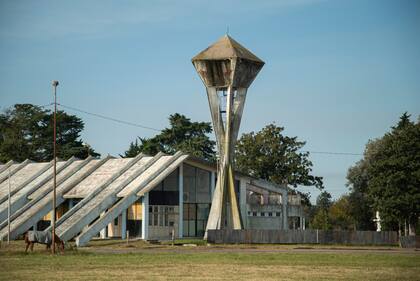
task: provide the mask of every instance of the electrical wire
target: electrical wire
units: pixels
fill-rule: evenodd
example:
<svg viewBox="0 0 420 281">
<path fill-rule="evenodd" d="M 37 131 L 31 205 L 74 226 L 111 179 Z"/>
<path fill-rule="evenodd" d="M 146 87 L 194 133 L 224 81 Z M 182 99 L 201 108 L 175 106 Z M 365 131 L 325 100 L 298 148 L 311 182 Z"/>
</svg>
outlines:
<svg viewBox="0 0 420 281">
<path fill-rule="evenodd" d="M 58 103 L 57 104 L 64 108 L 68 109 L 93 116 L 107 120 L 119 123 L 136 127 L 151 130 L 160 132 L 162 130 L 155 128 L 151 127 L 142 125 L 127 121 L 111 117 L 106 116 L 101 114 L 89 112 L 84 110 Z M 313 151 L 305 150 L 301 152 L 307 152 L 313 154 L 334 155 L 356 156 L 361 156 L 364 154 L 358 153 L 339 152 L 323 151 Z M 51 103 L 44 105 L 39 106 L 41 107 L 45 107 L 53 105 L 53 103 Z"/>
<path fill-rule="evenodd" d="M 106 116 L 101 114 L 94 113 L 79 109 L 69 106 L 58 103 L 61 107 L 65 108 L 82 113 L 90 115 L 104 119 L 111 121 L 140 128 L 156 131 L 160 132 L 161 130 L 147 126 L 142 125 L 131 122 L 118 119 L 111 117 Z"/>
</svg>

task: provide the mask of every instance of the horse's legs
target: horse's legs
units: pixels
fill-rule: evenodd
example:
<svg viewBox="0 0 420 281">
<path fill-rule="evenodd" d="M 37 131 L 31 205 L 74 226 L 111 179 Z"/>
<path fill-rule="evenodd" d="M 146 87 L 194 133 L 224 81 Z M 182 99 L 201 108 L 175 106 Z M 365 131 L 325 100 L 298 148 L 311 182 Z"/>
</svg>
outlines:
<svg viewBox="0 0 420 281">
<path fill-rule="evenodd" d="M 29 246 L 30 245 L 28 241 L 26 241 L 26 246 L 25 253 L 27 253 Z"/>
<path fill-rule="evenodd" d="M 31 249 L 31 252 L 33 252 L 33 248 L 35 243 L 33 242 L 32 241 L 30 245 Z"/>
</svg>

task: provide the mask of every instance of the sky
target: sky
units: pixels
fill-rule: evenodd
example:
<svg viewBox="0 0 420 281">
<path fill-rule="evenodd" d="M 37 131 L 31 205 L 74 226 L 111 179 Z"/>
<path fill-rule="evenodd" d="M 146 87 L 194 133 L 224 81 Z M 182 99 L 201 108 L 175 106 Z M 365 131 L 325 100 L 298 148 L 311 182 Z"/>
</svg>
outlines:
<svg viewBox="0 0 420 281">
<path fill-rule="evenodd" d="M 53 101 L 51 80 L 59 80 L 58 102 L 64 105 L 154 128 L 161 129 L 168 126 L 168 116 L 176 112 L 183 114 L 195 121 L 211 121 L 204 87 L 191 63 L 191 58 L 228 32 L 235 39 L 267 63 L 249 88 L 240 133 L 256 131 L 273 122 L 285 128 L 285 134 L 306 142 L 304 151 L 352 153 L 357 155 L 344 155 L 311 153 L 310 159 L 313 163 L 313 174 L 324 177 L 325 189 L 336 198 L 347 192 L 346 175 L 348 168 L 360 159 L 368 140 L 380 137 L 393 126 L 404 111 L 410 112 L 414 121 L 420 115 L 420 1 L 400 0 L 332 0 L 188 1 L 12 1 L 0 0 L 0 111 L 18 103 L 49 104 Z M 157 131 L 117 123 L 83 113 L 65 109 L 69 113 L 79 115 L 86 124 L 81 138 L 104 156 L 122 154 L 137 137 L 152 137 Z M 311 191 L 313 201 L 320 192 L 313 187 L 300 187 L 302 191 Z"/>
</svg>

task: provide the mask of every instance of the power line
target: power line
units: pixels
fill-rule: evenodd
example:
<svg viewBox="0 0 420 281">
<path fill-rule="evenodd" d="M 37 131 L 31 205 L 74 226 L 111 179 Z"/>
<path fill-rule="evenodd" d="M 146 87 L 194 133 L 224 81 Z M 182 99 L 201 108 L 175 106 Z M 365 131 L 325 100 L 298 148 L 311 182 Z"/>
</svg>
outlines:
<svg viewBox="0 0 420 281">
<path fill-rule="evenodd" d="M 57 103 L 62 107 L 65 108 L 82 113 L 101 118 L 107 120 L 115 122 L 140 128 L 147 129 L 160 132 L 162 130 L 155 128 L 151 127 L 142 125 L 127 121 L 122 120 L 96 113 L 89 112 L 84 110 L 69 106 Z M 357 156 L 361 156 L 364 154 L 356 153 L 341 152 L 321 151 L 310 151 L 306 150 L 302 152 L 306 152 L 314 154 L 335 155 Z M 41 107 L 46 107 L 52 105 L 52 103 L 44 105 L 39 106 Z"/>
<path fill-rule="evenodd" d="M 337 152 L 321 151 L 305 151 L 303 152 L 308 152 L 314 154 L 320 154 L 335 155 L 339 155 L 356 156 L 360 156 L 364 155 L 360 153 L 355 153 L 341 152 Z"/>
<path fill-rule="evenodd" d="M 68 106 L 61 104 L 57 104 L 59 105 L 64 108 L 65 108 L 82 113 L 90 115 L 104 119 L 127 125 L 128 125 L 140 128 L 147 129 L 160 132 L 161 130 L 154 128 L 138 124 L 131 122 L 118 119 L 100 114 L 89 112 L 69 106 Z"/>
</svg>

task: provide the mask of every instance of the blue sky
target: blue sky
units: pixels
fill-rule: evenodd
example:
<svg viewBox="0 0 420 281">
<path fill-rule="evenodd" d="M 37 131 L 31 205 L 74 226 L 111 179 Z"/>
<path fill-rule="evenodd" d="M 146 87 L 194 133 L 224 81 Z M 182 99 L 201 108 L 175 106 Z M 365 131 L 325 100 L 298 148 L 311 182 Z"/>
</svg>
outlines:
<svg viewBox="0 0 420 281">
<path fill-rule="evenodd" d="M 190 61 L 193 56 L 225 34 L 228 25 L 230 35 L 267 63 L 249 90 L 240 132 L 256 131 L 271 122 L 285 127 L 285 133 L 307 142 L 305 149 L 312 151 L 324 151 L 362 153 L 367 140 L 382 136 L 404 111 L 409 111 L 415 120 L 420 113 L 420 2 L 405 0 L 324 1 L 320 0 L 237 1 L 13 1 L 0 0 L 0 110 L 17 103 L 49 104 L 52 100 L 51 80 L 59 80 L 59 102 L 66 105 L 156 128 L 165 128 L 169 114 L 179 112 L 196 121 L 211 121 L 204 88 Z M 137 136 L 150 137 L 157 132 L 111 122 L 68 110 L 86 121 L 82 139 L 104 155 L 122 153 Z M 325 188 L 336 198 L 347 191 L 345 176 L 348 168 L 358 160 L 361 156 L 311 154 L 315 174 L 325 177 Z M 314 200 L 318 192 L 312 188 L 304 188 L 312 191 Z"/>
</svg>

